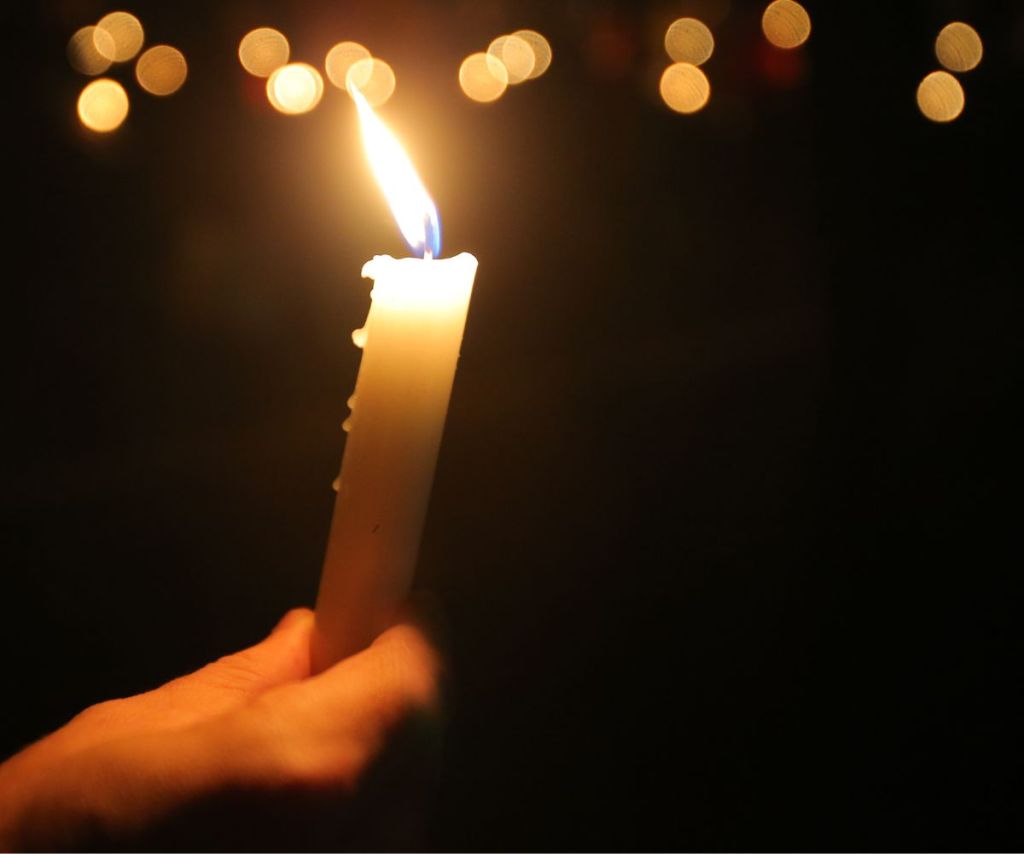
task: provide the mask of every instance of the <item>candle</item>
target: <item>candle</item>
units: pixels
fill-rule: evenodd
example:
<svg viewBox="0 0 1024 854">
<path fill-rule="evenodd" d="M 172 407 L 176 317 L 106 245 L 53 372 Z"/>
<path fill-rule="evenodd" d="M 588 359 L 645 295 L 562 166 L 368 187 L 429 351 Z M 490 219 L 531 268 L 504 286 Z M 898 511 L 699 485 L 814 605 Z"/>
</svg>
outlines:
<svg viewBox="0 0 1024 854">
<path fill-rule="evenodd" d="M 356 87 L 349 86 L 359 114 L 364 145 L 373 172 L 408 244 L 423 256 L 398 259 L 378 255 L 363 266 L 363 276 L 374 281 L 366 324 L 353 333 L 353 340 L 363 351 L 354 393 L 349 399 L 351 413 L 344 425 L 347 437 L 318 597 L 312 656 L 317 671 L 364 647 L 392 621 L 412 581 L 477 264 L 475 257 L 466 253 L 439 260 L 440 233 L 436 208 L 398 141 L 374 113 Z"/>
</svg>

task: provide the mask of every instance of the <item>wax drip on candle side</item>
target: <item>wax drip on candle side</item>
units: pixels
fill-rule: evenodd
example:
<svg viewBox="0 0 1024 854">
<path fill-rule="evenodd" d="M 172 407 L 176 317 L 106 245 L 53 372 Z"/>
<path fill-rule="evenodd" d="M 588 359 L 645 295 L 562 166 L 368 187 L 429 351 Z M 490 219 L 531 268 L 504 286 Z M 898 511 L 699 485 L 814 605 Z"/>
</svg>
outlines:
<svg viewBox="0 0 1024 854">
<path fill-rule="evenodd" d="M 346 404 L 349 410 L 349 415 L 344 420 L 341 425 L 343 431 L 347 433 L 350 432 L 352 425 L 357 397 L 354 393 L 347 398 Z"/>
<path fill-rule="evenodd" d="M 350 432 L 353 425 L 354 412 L 357 399 L 357 395 L 353 393 L 347 398 L 346 403 L 349 410 L 349 414 L 343 421 L 340 428 L 346 433 Z M 364 327 L 353 331 L 352 335 L 355 346 L 362 348 L 365 343 L 366 335 L 366 331 Z M 338 492 L 340 488 L 340 472 L 332 482 L 332 487 L 333 491 Z"/>
<path fill-rule="evenodd" d="M 349 410 L 349 414 L 342 423 L 341 427 L 344 432 L 349 432 L 351 428 L 353 419 L 356 399 L 354 394 L 348 398 L 347 403 Z"/>
<path fill-rule="evenodd" d="M 351 431 L 353 420 L 356 397 L 353 393 L 347 400 L 347 405 L 349 409 L 349 414 L 344 420 L 341 425 L 342 430 L 347 434 Z M 339 470 L 339 474 L 334 479 L 331 484 L 333 491 L 338 492 L 340 489 L 340 482 L 341 474 Z"/>
</svg>

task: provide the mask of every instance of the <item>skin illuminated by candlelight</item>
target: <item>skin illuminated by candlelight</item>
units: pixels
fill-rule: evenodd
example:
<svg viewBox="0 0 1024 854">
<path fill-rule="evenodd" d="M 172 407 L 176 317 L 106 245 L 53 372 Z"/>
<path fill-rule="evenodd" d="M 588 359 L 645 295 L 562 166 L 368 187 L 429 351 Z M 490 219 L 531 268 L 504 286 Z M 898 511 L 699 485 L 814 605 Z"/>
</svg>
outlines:
<svg viewBox="0 0 1024 854">
<path fill-rule="evenodd" d="M 366 808 L 409 810 L 407 834 L 396 838 L 394 828 L 362 828 L 362 833 L 379 834 L 385 848 L 417 849 L 416 802 L 426 794 L 433 729 L 421 725 L 432 720 L 437 700 L 438 658 L 422 633 L 414 625 L 397 625 L 378 637 L 369 649 L 314 677 L 311 666 L 312 612 L 303 609 L 290 612 L 266 640 L 144 694 L 100 703 L 83 711 L 65 726 L 0 765 L 0 850 L 208 850 L 212 842 L 226 850 L 334 850 L 368 846 L 367 839 L 353 838 L 344 814 Z M 386 785 L 367 786 L 368 771 L 387 750 L 389 769 Z M 332 821 L 318 819 L 325 804 L 330 804 Z M 413 726 L 418 739 L 399 737 Z"/>
</svg>

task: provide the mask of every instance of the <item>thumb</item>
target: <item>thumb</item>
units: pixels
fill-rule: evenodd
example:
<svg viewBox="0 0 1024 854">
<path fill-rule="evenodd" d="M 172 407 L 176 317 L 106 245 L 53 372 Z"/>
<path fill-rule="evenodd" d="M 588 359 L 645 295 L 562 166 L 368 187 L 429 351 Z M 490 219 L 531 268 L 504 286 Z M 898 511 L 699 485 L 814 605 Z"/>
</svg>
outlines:
<svg viewBox="0 0 1024 854">
<path fill-rule="evenodd" d="M 290 610 L 281 618 L 272 631 L 272 635 L 294 629 L 296 625 L 302 625 L 308 623 L 312 613 L 308 608 L 298 607 Z"/>
<path fill-rule="evenodd" d="M 223 657 L 189 675 L 170 683 L 166 686 L 176 694 L 199 695 L 205 703 L 215 702 L 223 708 L 261 693 L 273 687 L 300 680 L 310 676 L 310 640 L 314 619 L 313 612 L 306 608 L 297 608 L 287 613 L 267 638 L 251 647 Z"/>
</svg>

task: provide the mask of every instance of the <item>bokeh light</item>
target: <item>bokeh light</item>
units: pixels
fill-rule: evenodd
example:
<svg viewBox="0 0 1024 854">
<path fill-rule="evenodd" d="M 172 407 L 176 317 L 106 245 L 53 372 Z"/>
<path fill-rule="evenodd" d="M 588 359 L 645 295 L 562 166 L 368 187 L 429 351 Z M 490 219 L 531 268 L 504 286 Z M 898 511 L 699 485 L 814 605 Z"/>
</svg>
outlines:
<svg viewBox="0 0 1024 854">
<path fill-rule="evenodd" d="M 144 31 L 138 18 L 128 12 L 116 11 L 103 16 L 96 25 L 97 30 L 109 35 L 109 39 L 94 34 L 94 43 L 98 51 L 107 58 L 115 62 L 126 62 L 137 55 L 144 42 Z"/>
<path fill-rule="evenodd" d="M 329 51 L 325 60 L 325 70 L 328 78 L 334 86 L 343 89 L 347 89 L 347 74 L 352 65 L 362 60 L 371 58 L 371 53 L 366 47 L 356 42 L 346 41 L 334 45 Z"/>
<path fill-rule="evenodd" d="M 527 79 L 536 79 L 546 72 L 552 61 L 553 53 L 549 42 L 542 34 L 534 30 L 522 29 L 515 32 L 511 35 L 522 40 L 529 46 L 533 54 L 533 65 Z"/>
<path fill-rule="evenodd" d="M 291 63 L 276 69 L 269 77 L 266 85 L 268 98 L 272 106 L 281 113 L 288 115 L 297 115 L 307 113 L 317 106 L 322 96 L 324 86 L 322 76 L 315 68 L 305 63 Z"/>
<path fill-rule="evenodd" d="M 672 60 L 699 66 L 709 59 L 714 49 L 714 39 L 711 32 L 705 24 L 696 18 L 681 18 L 674 21 L 667 29 L 664 41 L 666 51 Z"/>
<path fill-rule="evenodd" d="M 983 51 L 982 39 L 974 28 L 964 22 L 953 22 L 943 28 L 936 39 L 935 52 L 940 63 L 947 69 L 957 72 L 965 72 L 973 69 L 981 62 Z"/>
<path fill-rule="evenodd" d="M 808 39 L 811 31 L 811 21 L 806 9 L 794 0 L 775 0 L 766 9 L 762 18 L 762 29 L 769 42 L 779 48 L 790 49 L 798 47 Z"/>
<path fill-rule="evenodd" d="M 487 53 L 504 64 L 509 84 L 517 84 L 526 80 L 531 76 L 536 60 L 534 51 L 530 44 L 520 37 L 515 35 L 502 35 L 492 41 L 488 48 Z"/>
<path fill-rule="evenodd" d="M 83 125 L 91 130 L 103 133 L 113 131 L 122 124 L 127 115 L 129 107 L 128 96 L 121 84 L 109 78 L 101 78 L 86 84 L 78 99 L 77 106 L 78 116 Z"/>
<path fill-rule="evenodd" d="M 671 65 L 663 72 L 659 87 L 661 96 L 668 107 L 677 112 L 686 114 L 695 113 L 706 105 L 710 96 L 710 84 L 704 73 L 697 67 L 690 63 L 677 62 Z"/>
<path fill-rule="evenodd" d="M 956 119 L 964 109 L 965 98 L 963 90 L 958 80 L 947 71 L 936 71 L 927 75 L 919 85 L 917 92 L 917 103 L 923 115 L 934 122 L 944 123 Z"/>
<path fill-rule="evenodd" d="M 489 53 L 479 52 L 468 56 L 462 63 L 459 70 L 459 83 L 465 95 L 471 99 L 483 103 L 493 102 L 502 96 L 508 85 L 508 73 L 504 64 Z"/>
<path fill-rule="evenodd" d="M 347 89 L 355 85 L 370 105 L 376 107 L 383 105 L 393 94 L 396 84 L 396 78 L 393 70 L 388 63 L 378 58 L 371 57 L 359 60 L 351 65 L 346 75 Z"/>
<path fill-rule="evenodd" d="M 137 61 L 135 70 L 138 83 L 146 91 L 157 96 L 167 96 L 177 91 L 183 84 L 187 76 L 187 65 L 184 55 L 177 49 L 168 45 L 158 45 L 145 50 Z"/>
<path fill-rule="evenodd" d="M 112 61 L 108 57 L 113 56 L 115 49 L 113 39 L 109 33 L 91 25 L 79 29 L 70 39 L 67 46 L 67 53 L 70 64 L 78 72 L 91 76 L 101 73 L 110 67 Z M 98 41 L 103 47 L 102 52 L 97 46 Z"/>
<path fill-rule="evenodd" d="M 280 32 L 270 27 L 261 27 L 251 31 L 244 36 L 239 44 L 238 55 L 243 68 L 251 74 L 258 77 L 268 77 L 276 70 L 287 63 L 290 55 L 290 47 L 286 37 Z"/>
</svg>

